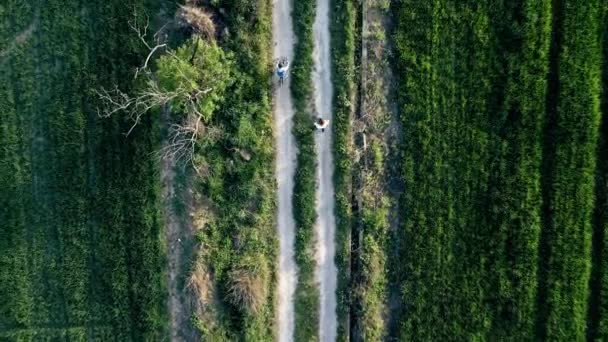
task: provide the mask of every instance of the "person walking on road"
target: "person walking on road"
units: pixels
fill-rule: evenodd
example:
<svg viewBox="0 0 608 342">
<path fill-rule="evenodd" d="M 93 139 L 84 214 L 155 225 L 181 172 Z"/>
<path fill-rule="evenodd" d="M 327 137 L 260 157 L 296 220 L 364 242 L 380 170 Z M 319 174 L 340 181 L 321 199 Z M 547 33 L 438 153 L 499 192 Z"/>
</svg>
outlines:
<svg viewBox="0 0 608 342">
<path fill-rule="evenodd" d="M 279 86 L 281 86 L 284 82 L 284 80 L 287 75 L 287 74 L 289 67 L 289 63 L 287 59 L 286 58 L 282 58 L 278 63 L 276 72 L 279 79 Z"/>
<path fill-rule="evenodd" d="M 317 130 L 321 130 L 323 133 L 329 124 L 329 120 L 328 119 L 324 119 L 320 117 L 319 117 L 315 120 L 314 125 Z"/>
</svg>

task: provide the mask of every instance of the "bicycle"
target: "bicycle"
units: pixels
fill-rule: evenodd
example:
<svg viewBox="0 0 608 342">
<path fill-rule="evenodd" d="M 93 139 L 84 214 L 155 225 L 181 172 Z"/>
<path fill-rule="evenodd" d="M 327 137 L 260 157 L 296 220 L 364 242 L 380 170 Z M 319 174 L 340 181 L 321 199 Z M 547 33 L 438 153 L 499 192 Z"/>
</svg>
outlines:
<svg viewBox="0 0 608 342">
<path fill-rule="evenodd" d="M 277 66 L 276 73 L 279 79 L 278 84 L 279 82 L 279 86 L 282 86 L 286 77 L 287 77 L 289 66 L 289 62 L 287 58 L 286 57 L 282 57 L 278 59 L 277 58 L 276 63 Z"/>
</svg>

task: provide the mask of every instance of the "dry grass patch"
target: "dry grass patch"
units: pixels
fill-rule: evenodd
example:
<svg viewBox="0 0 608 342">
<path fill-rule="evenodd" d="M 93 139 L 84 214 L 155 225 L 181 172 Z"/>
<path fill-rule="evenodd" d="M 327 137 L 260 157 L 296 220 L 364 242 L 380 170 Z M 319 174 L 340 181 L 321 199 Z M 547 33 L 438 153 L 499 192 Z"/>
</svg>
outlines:
<svg viewBox="0 0 608 342">
<path fill-rule="evenodd" d="M 185 6 L 181 6 L 177 13 L 177 17 L 180 22 L 181 23 L 189 25 L 194 31 L 203 37 L 208 39 L 212 39 L 215 37 L 216 29 L 215 25 L 211 17 L 210 13 L 202 9 L 189 5 Z"/>
<path fill-rule="evenodd" d="M 246 312 L 252 314 L 257 314 L 266 302 L 268 295 L 268 291 L 269 269 L 267 263 L 263 257 L 245 257 L 240 264 L 235 267 L 229 274 L 228 300 L 234 305 Z"/>
<path fill-rule="evenodd" d="M 203 307 L 211 301 L 212 297 L 212 286 L 211 279 L 210 275 L 208 271 L 201 262 L 196 262 L 194 266 L 191 271 L 190 275 L 188 279 L 187 286 L 188 290 L 192 293 L 195 300 L 194 301 L 193 305 L 196 311 L 200 313 Z"/>
</svg>

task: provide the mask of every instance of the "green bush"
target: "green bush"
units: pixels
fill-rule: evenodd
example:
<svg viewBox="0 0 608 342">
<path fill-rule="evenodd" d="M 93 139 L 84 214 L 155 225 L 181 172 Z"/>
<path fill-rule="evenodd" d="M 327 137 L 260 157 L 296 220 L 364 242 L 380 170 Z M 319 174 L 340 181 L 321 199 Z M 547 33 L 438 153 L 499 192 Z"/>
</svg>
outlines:
<svg viewBox="0 0 608 342">
<path fill-rule="evenodd" d="M 196 109 L 202 116 L 205 123 L 209 122 L 213 113 L 218 108 L 218 104 L 224 97 L 225 90 L 234 77 L 231 56 L 227 56 L 224 52 L 214 41 L 208 42 L 196 36 L 179 47 L 175 52 L 161 56 L 156 62 L 157 66 L 156 75 L 160 89 L 168 93 L 175 92 L 187 94 L 195 94 L 199 91 L 204 91 L 204 95 L 198 97 Z M 184 99 L 180 97 L 170 103 L 171 107 L 175 109 L 186 106 Z"/>
</svg>

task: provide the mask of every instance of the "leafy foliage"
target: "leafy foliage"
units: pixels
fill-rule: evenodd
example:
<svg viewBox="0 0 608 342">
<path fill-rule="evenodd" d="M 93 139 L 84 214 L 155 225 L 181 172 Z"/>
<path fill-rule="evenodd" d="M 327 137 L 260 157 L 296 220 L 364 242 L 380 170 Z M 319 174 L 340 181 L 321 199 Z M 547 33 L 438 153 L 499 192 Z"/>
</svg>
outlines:
<svg viewBox="0 0 608 342">
<path fill-rule="evenodd" d="M 214 41 L 206 41 L 196 35 L 191 40 L 182 45 L 173 53 L 165 54 L 158 59 L 156 75 L 160 89 L 170 93 L 178 91 L 188 96 L 196 95 L 200 91 L 204 93 L 196 98 L 196 111 L 200 113 L 205 123 L 209 122 L 214 112 L 218 109 L 218 103 L 224 99 L 225 90 L 233 80 L 233 71 L 234 67 L 232 61 Z M 182 97 L 178 97 L 170 106 L 175 109 L 187 107 Z"/>
</svg>

